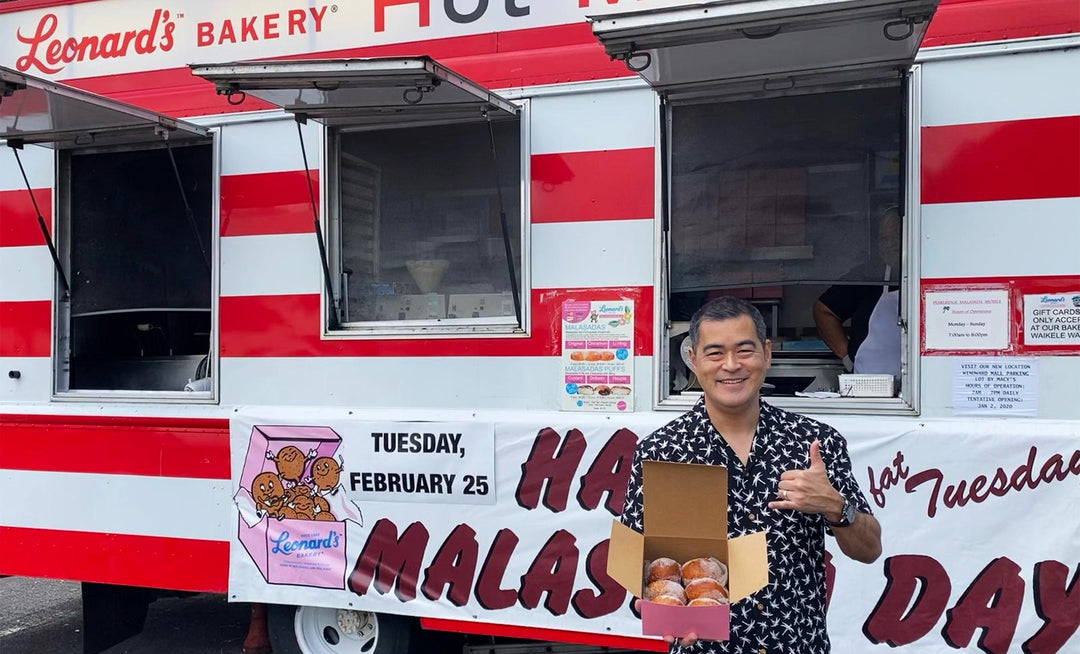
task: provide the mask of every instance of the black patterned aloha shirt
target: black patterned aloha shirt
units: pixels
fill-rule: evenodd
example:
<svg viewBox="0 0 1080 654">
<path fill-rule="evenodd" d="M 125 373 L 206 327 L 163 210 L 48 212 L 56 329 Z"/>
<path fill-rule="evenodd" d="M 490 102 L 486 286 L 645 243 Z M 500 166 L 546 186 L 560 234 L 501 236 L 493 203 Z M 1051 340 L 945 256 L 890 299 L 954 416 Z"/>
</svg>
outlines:
<svg viewBox="0 0 1080 654">
<path fill-rule="evenodd" d="M 845 439 L 831 426 L 760 402 L 760 417 L 746 466 L 711 424 L 702 400 L 691 410 L 638 442 L 621 522 L 638 531 L 643 531 L 641 472 L 641 460 L 651 460 L 718 465 L 728 468 L 728 538 L 764 530 L 767 534 L 770 585 L 731 606 L 730 641 L 699 641 L 692 647 L 671 646 L 672 654 L 825 654 L 831 650 L 826 628 L 824 541 L 827 527 L 822 516 L 768 509 L 768 502 L 776 500 L 780 475 L 787 470 L 808 468 L 809 444 L 817 438 L 831 484 L 862 512 L 872 512 L 853 476 Z"/>
</svg>

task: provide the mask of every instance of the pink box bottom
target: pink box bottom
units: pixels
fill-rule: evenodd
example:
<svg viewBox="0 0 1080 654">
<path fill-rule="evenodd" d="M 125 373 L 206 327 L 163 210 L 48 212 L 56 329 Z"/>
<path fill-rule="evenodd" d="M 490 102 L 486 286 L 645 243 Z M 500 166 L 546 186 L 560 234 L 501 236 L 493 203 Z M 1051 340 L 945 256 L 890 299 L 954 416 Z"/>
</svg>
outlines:
<svg viewBox="0 0 1080 654">
<path fill-rule="evenodd" d="M 345 589 L 346 553 L 345 523 L 340 521 L 317 521 L 286 519 L 279 520 L 268 516 L 250 528 L 241 517 L 239 521 L 239 538 L 265 579 L 269 583 L 337 589 Z"/>
<path fill-rule="evenodd" d="M 642 600 L 639 604 L 642 618 L 642 631 L 644 635 L 671 636 L 684 636 L 691 633 L 696 634 L 699 639 L 706 640 L 724 641 L 729 639 L 730 617 L 730 605 L 695 607 L 674 606 L 659 604 Z"/>
</svg>

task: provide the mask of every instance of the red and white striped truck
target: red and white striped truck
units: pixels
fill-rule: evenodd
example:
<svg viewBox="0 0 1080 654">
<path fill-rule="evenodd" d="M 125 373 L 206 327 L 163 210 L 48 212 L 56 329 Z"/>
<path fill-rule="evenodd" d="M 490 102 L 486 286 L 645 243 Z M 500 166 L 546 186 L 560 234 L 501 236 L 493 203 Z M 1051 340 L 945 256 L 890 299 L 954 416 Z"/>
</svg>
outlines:
<svg viewBox="0 0 1080 654">
<path fill-rule="evenodd" d="M 621 509 L 634 443 L 701 398 L 683 354 L 689 315 L 711 296 L 737 294 L 761 308 L 774 349 L 766 401 L 828 421 L 847 437 L 856 476 L 883 526 L 884 556 L 870 567 L 831 557 L 829 634 L 837 652 L 1065 652 L 1077 649 L 1080 462 L 1080 5 L 1074 0 L 284 0 L 246 1 L 18 0 L 0 3 L 0 496 L 0 574 L 83 581 L 87 651 L 97 651 L 140 628 L 147 602 L 159 591 L 227 593 L 230 600 L 268 604 L 275 652 L 423 652 L 422 632 L 471 634 L 469 643 L 572 652 L 597 647 L 664 651 L 663 642 L 642 636 L 628 593 L 606 574 L 609 526 Z M 830 287 L 893 300 L 887 322 L 898 357 L 893 373 L 851 373 L 814 318 L 817 301 Z M 888 212 L 901 218 L 894 234 L 878 218 Z"/>
</svg>

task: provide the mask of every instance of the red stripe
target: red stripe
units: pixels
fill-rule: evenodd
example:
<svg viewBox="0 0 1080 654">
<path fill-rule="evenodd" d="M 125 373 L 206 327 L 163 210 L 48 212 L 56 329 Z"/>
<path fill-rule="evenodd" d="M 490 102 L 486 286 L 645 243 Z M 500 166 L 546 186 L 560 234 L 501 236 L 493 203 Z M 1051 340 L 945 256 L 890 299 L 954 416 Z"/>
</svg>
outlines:
<svg viewBox="0 0 1080 654">
<path fill-rule="evenodd" d="M 51 353 L 51 321 L 52 305 L 48 299 L 38 301 L 22 301 L 0 302 L 0 357 L 48 357 Z"/>
<path fill-rule="evenodd" d="M 592 33 L 591 26 L 582 18 L 581 22 L 508 31 L 312 53 L 281 58 L 336 58 L 428 55 L 463 76 L 489 88 L 506 88 L 635 76 L 622 64 L 611 60 Z"/>
<path fill-rule="evenodd" d="M 922 199 L 924 203 L 971 202 L 1080 196 L 1080 115 L 1039 119 L 930 127 L 922 128 Z"/>
<path fill-rule="evenodd" d="M 583 21 L 579 23 L 493 33 L 283 56 L 277 59 L 324 58 L 342 58 L 428 55 L 460 74 L 490 88 L 507 88 L 633 76 L 624 65 L 610 60 L 592 34 L 590 26 Z M 193 76 L 187 67 L 68 80 L 64 83 L 155 111 L 179 117 L 228 113 L 265 109 L 273 107 L 251 96 L 238 106 L 229 105 L 222 96 L 218 96 L 211 84 Z M 213 60 L 212 54 L 208 53 L 204 60 Z"/>
<path fill-rule="evenodd" d="M 63 80 L 66 84 L 160 113 L 177 117 L 208 115 L 275 109 L 275 105 L 250 96 L 238 105 L 230 105 L 224 96 L 218 95 L 212 84 L 193 75 L 188 67 L 182 67 L 77 79 Z"/>
<path fill-rule="evenodd" d="M 421 626 L 425 629 L 487 635 L 512 638 L 523 638 L 541 641 L 571 643 L 617 649 L 628 649 L 642 651 L 667 652 L 669 648 L 667 644 L 657 639 L 607 635 L 595 633 L 518 626 L 502 623 L 485 623 L 433 618 L 421 618 Z"/>
<path fill-rule="evenodd" d="M 227 421 L 207 421 L 207 426 L 177 426 L 168 419 L 158 419 L 156 425 L 106 417 L 68 421 L 62 417 L 43 419 L 30 416 L 15 420 L 0 415 L 0 469 L 214 479 L 230 479 L 229 434 Z"/>
<path fill-rule="evenodd" d="M 228 587 L 229 542 L 38 529 L 0 526 L 0 574 L 61 579 L 196 592 L 225 593 Z"/>
<path fill-rule="evenodd" d="M 220 298 L 221 355 L 227 357 L 298 357 L 321 356 L 394 357 L 473 356 L 509 357 L 518 356 L 559 356 L 561 352 L 559 333 L 562 302 L 570 300 L 616 301 L 626 299 L 635 301 L 635 355 L 651 357 L 653 326 L 653 287 L 630 287 L 545 290 L 534 290 L 532 294 L 532 335 L 520 338 L 439 338 L 435 347 L 431 338 L 417 339 L 382 339 L 324 340 L 320 338 L 319 295 L 238 296 Z"/>
<path fill-rule="evenodd" d="M 1080 2 L 1072 0 L 942 0 L 922 42 L 922 47 L 929 47 L 1075 33 L 1080 31 Z"/>
<path fill-rule="evenodd" d="M 241 175 L 221 176 L 221 236 L 236 236 L 268 234 L 312 233 L 314 219 L 308 185 L 303 170 Z M 318 170 L 312 170 L 310 174 L 317 208 L 319 199 Z"/>
<path fill-rule="evenodd" d="M 214 430 L 229 430 L 229 419 L 146 416 L 61 415 L 57 414 L 2 414 L 3 422 L 14 423 L 36 423 L 42 425 L 85 425 L 92 426 L 119 425 L 129 427 L 145 427 Z"/>
<path fill-rule="evenodd" d="M 989 286 L 1008 287 L 1010 295 L 1010 316 L 1012 328 L 1011 339 L 1014 344 L 1011 351 L 1001 352 L 969 352 L 927 351 L 921 347 L 923 355 L 933 356 L 956 355 L 972 356 L 977 354 L 986 355 L 1025 355 L 1050 354 L 1059 356 L 1066 355 L 1080 355 L 1080 346 L 1068 345 L 1028 344 L 1024 343 L 1024 326 L 1023 296 L 1075 292 L 1080 290 L 1080 275 L 1058 275 L 1053 276 L 1001 277 L 953 278 L 927 278 L 920 281 L 923 296 L 927 291 L 944 290 L 961 290 Z M 921 342 L 925 344 L 925 323 L 919 327 L 921 331 Z"/>
<path fill-rule="evenodd" d="M 654 214 L 654 148 L 629 149 L 538 155 L 532 156 L 532 223 L 652 218 Z M 302 171 L 280 172 L 222 176 L 221 183 L 221 236 L 235 236 L 267 234 L 310 233 L 312 229 L 312 213 L 307 185 Z M 318 199 L 318 171 L 311 171 L 312 177 Z"/>
<path fill-rule="evenodd" d="M 654 214 L 654 166 L 655 152 L 653 148 L 628 149 L 537 155 L 531 157 L 531 214 L 533 223 L 652 218 Z"/>
<path fill-rule="evenodd" d="M 7 13 L 12 13 L 32 9 L 79 4 L 90 2 L 100 1 L 98 0 L 11 0 L 7 3 L 0 4 L 0 14 Z"/>
<path fill-rule="evenodd" d="M 35 199 L 50 232 L 52 228 L 52 188 L 33 188 L 33 200 L 25 189 L 0 191 L 0 247 L 10 247 L 44 245 L 45 241 L 39 226 L 33 202 Z"/>
</svg>

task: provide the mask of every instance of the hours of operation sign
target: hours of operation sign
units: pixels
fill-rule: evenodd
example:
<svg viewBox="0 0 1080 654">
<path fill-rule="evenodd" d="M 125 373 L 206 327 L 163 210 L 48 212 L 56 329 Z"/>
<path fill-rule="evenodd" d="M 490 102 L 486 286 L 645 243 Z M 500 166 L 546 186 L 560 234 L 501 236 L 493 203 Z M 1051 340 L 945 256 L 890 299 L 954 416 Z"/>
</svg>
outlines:
<svg viewBox="0 0 1080 654">
<path fill-rule="evenodd" d="M 924 319 L 925 351 L 1002 351 L 1009 348 L 1009 293 L 1007 289 L 988 289 L 984 290 L 936 290 L 925 293 Z"/>
</svg>

